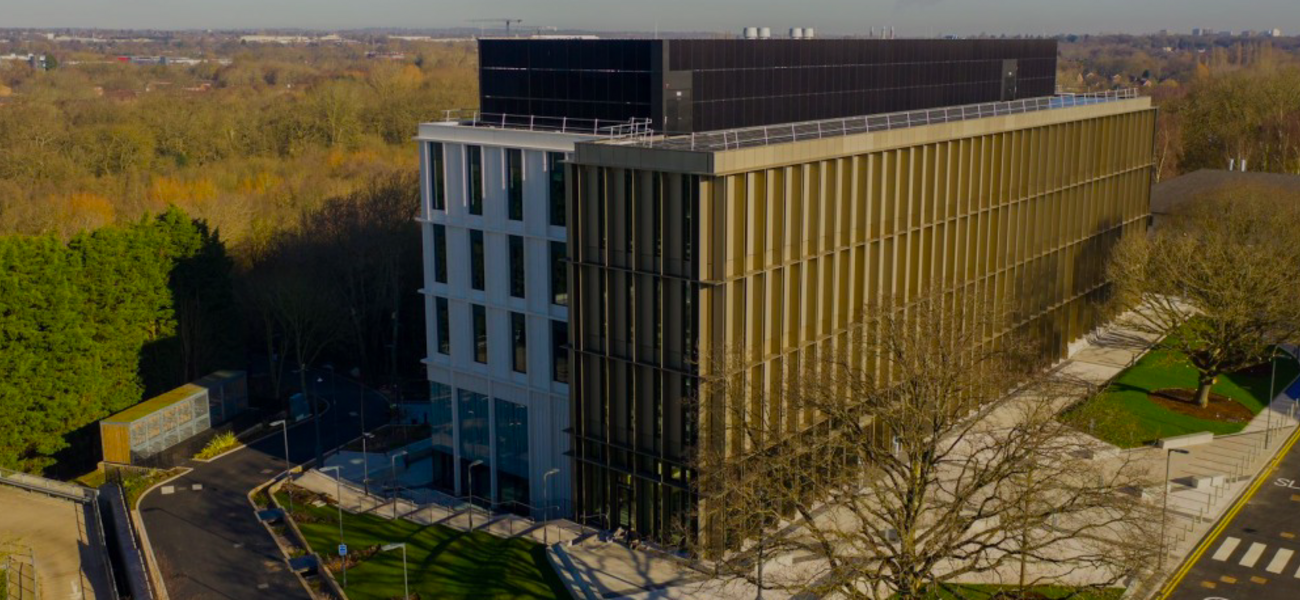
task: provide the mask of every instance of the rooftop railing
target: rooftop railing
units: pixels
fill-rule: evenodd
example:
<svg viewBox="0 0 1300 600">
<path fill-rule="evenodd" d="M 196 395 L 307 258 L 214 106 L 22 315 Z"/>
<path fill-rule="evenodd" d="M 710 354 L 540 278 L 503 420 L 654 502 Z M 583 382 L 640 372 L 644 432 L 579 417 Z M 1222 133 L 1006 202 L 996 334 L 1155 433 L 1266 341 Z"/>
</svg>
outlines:
<svg viewBox="0 0 1300 600">
<path fill-rule="evenodd" d="M 621 142 L 621 144 L 675 150 L 702 151 L 720 151 L 834 137 L 991 117 L 1094 104 L 1138 97 L 1136 88 L 1113 91 L 1081 94 L 1063 94 L 1054 96 L 892 113 L 742 128 L 671 136 L 649 136 Z"/>
<path fill-rule="evenodd" d="M 465 126 L 601 136 L 612 139 L 641 138 L 652 136 L 651 119 L 630 119 L 626 121 L 619 121 L 495 113 L 484 113 L 468 110 L 446 110 L 444 114 L 443 122 L 453 122 Z"/>
</svg>

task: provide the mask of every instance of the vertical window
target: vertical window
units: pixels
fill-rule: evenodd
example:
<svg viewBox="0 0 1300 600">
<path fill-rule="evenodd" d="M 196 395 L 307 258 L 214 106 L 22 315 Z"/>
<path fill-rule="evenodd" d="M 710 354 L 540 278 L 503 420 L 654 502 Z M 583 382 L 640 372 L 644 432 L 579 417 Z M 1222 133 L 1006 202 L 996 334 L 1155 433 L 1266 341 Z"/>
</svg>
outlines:
<svg viewBox="0 0 1300 600">
<path fill-rule="evenodd" d="M 460 436 L 461 482 L 475 500 L 483 501 L 488 499 L 491 488 L 491 464 L 489 416 L 489 400 L 487 396 L 461 389 L 458 392 Z M 482 461 L 481 465 L 470 467 L 475 461 Z"/>
<path fill-rule="evenodd" d="M 439 490 L 454 492 L 454 469 L 452 406 L 452 387 L 438 382 L 430 382 L 431 412 L 429 418 L 432 447 L 432 485 Z"/>
<path fill-rule="evenodd" d="M 447 283 L 447 253 L 446 230 L 444 225 L 440 224 L 433 224 L 434 262 L 434 280 L 438 283 Z"/>
<path fill-rule="evenodd" d="M 520 373 L 527 373 L 527 342 L 526 319 L 525 315 L 520 313 L 510 312 L 511 324 L 512 353 L 513 361 L 513 371 Z"/>
<path fill-rule="evenodd" d="M 468 186 L 469 200 L 469 213 L 473 215 L 483 215 L 483 187 L 482 148 L 478 146 L 466 146 L 466 175 Z"/>
<path fill-rule="evenodd" d="M 475 344 L 474 353 L 474 360 L 479 363 L 484 364 L 488 363 L 487 350 L 487 327 L 486 310 L 484 306 L 480 305 L 471 305 L 472 309 L 472 320 Z"/>
<path fill-rule="evenodd" d="M 567 306 L 568 302 L 567 273 L 567 250 L 565 242 L 550 241 L 550 280 L 552 303 L 556 305 Z"/>
<path fill-rule="evenodd" d="M 635 205 L 635 177 L 632 170 L 626 170 L 624 178 L 623 223 L 623 233 L 624 239 L 618 240 L 619 250 L 627 253 L 630 261 L 636 240 L 633 231 L 633 212 Z"/>
<path fill-rule="evenodd" d="M 565 322 L 552 320 L 551 325 L 552 359 L 552 376 L 554 381 L 562 383 L 569 383 L 568 326 Z"/>
<path fill-rule="evenodd" d="M 682 196 L 683 226 L 683 262 L 690 263 L 693 259 L 693 242 L 694 232 L 693 228 L 694 210 L 698 182 L 695 176 L 682 176 Z"/>
<path fill-rule="evenodd" d="M 602 167 L 599 171 L 598 192 L 596 200 L 596 207 L 597 211 L 596 220 L 598 247 L 599 250 L 604 251 L 607 245 L 608 225 L 606 221 L 606 204 L 608 200 L 608 169 Z"/>
<path fill-rule="evenodd" d="M 527 407 L 511 402 L 495 398 L 495 423 L 497 458 L 497 471 L 499 500 L 507 510 L 527 514 L 529 498 L 528 418 Z"/>
<path fill-rule="evenodd" d="M 565 184 L 565 169 L 563 163 L 565 154 L 551 151 L 547 154 L 548 168 L 548 180 L 549 186 L 548 190 L 550 211 L 550 226 L 566 227 Z"/>
<path fill-rule="evenodd" d="M 442 143 L 432 142 L 427 145 L 429 158 L 428 165 L 429 179 L 431 187 L 431 206 L 433 210 L 445 210 L 444 156 Z"/>
<path fill-rule="evenodd" d="M 523 166 L 522 151 L 518 149 L 506 149 L 507 167 L 508 219 L 518 221 L 523 219 Z"/>
<path fill-rule="evenodd" d="M 508 249 L 510 268 L 510 295 L 519 298 L 525 298 L 525 269 L 524 242 L 522 237 L 512 235 L 508 237 Z"/>
<path fill-rule="evenodd" d="M 483 232 L 478 230 L 470 230 L 471 285 L 474 290 L 485 290 L 485 265 Z"/>
<path fill-rule="evenodd" d="M 656 258 L 661 258 L 663 254 L 663 229 L 662 208 L 663 178 L 666 176 L 662 173 L 653 173 L 652 210 L 653 213 L 652 218 L 653 256 Z"/>
<path fill-rule="evenodd" d="M 448 298 L 438 297 L 435 299 L 436 307 L 437 349 L 439 354 L 450 355 L 449 314 L 449 305 Z"/>
</svg>

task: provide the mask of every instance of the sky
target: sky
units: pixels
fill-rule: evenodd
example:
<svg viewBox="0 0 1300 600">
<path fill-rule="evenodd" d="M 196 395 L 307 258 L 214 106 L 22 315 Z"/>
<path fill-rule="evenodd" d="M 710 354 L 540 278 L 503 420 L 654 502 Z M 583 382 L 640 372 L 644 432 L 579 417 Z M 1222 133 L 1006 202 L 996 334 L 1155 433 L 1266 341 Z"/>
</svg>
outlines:
<svg viewBox="0 0 1300 600">
<path fill-rule="evenodd" d="M 264 28 L 343 29 L 375 27 L 442 28 L 477 26 L 473 18 L 519 18 L 527 25 L 603 31 L 712 31 L 737 32 L 745 26 L 768 26 L 776 33 L 794 26 L 813 27 L 824 34 L 864 34 L 869 28 L 893 25 L 899 36 L 967 35 L 982 33 L 1028 34 L 1189 31 L 1194 27 L 1229 30 L 1280 28 L 1291 34 L 1300 33 L 1300 0 L 164 0 L 0 0 L 0 27 L 139 29 L 257 29 Z"/>
</svg>

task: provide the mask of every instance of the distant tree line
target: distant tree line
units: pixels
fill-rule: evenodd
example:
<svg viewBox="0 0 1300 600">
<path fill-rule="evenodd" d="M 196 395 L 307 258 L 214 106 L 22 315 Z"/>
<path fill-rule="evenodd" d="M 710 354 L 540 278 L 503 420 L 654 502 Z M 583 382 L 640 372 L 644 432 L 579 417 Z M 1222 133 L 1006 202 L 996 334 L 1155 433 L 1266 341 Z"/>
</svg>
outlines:
<svg viewBox="0 0 1300 600">
<path fill-rule="evenodd" d="M 470 44 L 429 44 L 408 48 L 406 60 L 369 59 L 363 49 L 321 47 L 301 48 L 205 47 L 206 57 L 231 57 L 232 63 L 158 67 L 118 63 L 111 54 L 78 53 L 53 72 L 0 69 L 0 82 L 13 93 L 0 99 L 0 233 L 52 233 L 68 238 L 80 231 L 160 212 L 173 203 L 218 228 L 231 243 L 264 243 L 283 223 L 295 221 L 301 211 L 318 207 L 325 198 L 344 195 L 392 168 L 416 169 L 416 153 L 410 140 L 420 122 L 441 119 L 444 110 L 477 106 L 476 56 Z M 139 48 L 140 53 L 185 53 L 191 49 Z"/>
</svg>

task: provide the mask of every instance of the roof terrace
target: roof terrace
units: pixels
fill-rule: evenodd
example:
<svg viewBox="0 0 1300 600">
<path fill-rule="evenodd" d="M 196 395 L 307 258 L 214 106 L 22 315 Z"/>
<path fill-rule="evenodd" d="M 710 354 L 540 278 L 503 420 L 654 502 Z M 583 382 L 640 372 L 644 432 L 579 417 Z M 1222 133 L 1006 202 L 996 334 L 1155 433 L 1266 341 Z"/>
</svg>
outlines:
<svg viewBox="0 0 1300 600">
<path fill-rule="evenodd" d="M 618 145 L 684 151 L 715 152 L 834 137 L 943 123 L 1081 106 L 1137 98 L 1137 89 L 1123 89 L 1098 93 L 1068 94 L 922 110 L 722 130 L 671 136 L 644 135 L 628 137 L 611 142 Z"/>
</svg>

